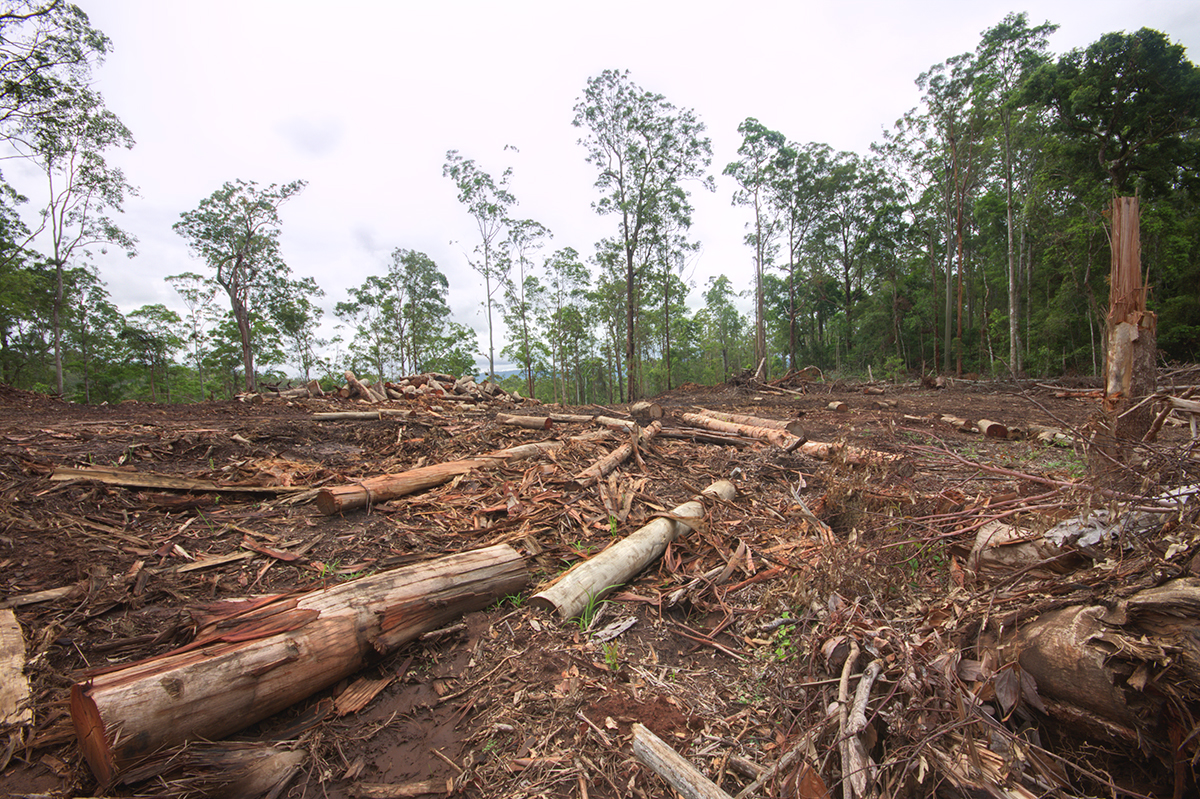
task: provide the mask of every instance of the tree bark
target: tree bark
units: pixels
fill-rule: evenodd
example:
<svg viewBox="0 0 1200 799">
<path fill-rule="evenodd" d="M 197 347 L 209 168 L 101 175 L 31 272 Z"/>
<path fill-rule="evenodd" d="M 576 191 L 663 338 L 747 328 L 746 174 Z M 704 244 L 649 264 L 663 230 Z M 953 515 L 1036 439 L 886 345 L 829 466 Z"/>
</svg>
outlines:
<svg viewBox="0 0 1200 799">
<path fill-rule="evenodd" d="M 93 672 L 71 689 L 71 713 L 80 746 L 95 776 L 104 785 L 111 785 L 123 769 L 145 755 L 195 739 L 217 740 L 271 715 L 354 673 L 376 656 L 384 654 L 462 614 L 485 607 L 496 598 L 523 589 L 528 576 L 522 557 L 508 545 L 497 546 L 432 560 L 296 596 L 276 596 L 265 602 L 250 601 L 244 610 L 203 624 L 194 643 L 173 652 L 108 672 Z"/>
<path fill-rule="evenodd" d="M 700 413 L 718 420 L 764 428 L 782 430 L 798 438 L 807 439 L 803 424 L 797 420 L 785 421 L 709 410 L 701 408 Z"/>
</svg>

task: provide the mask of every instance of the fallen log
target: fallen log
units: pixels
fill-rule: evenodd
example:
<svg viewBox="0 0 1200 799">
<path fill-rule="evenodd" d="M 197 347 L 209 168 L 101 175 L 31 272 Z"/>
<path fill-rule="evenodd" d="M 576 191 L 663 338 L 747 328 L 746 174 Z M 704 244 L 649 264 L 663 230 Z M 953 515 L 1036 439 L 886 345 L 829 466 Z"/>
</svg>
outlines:
<svg viewBox="0 0 1200 799">
<path fill-rule="evenodd" d="M 939 418 L 943 423 L 948 425 L 963 433 L 974 434 L 979 432 L 977 428 L 966 419 L 948 414 L 944 414 Z"/>
<path fill-rule="evenodd" d="M 774 445 L 783 448 L 794 447 L 800 442 L 797 437 L 783 430 L 759 426 L 726 421 L 701 414 L 686 413 L 679 416 L 682 420 L 690 424 L 719 432 L 748 436 L 757 439 L 765 440 Z"/>
<path fill-rule="evenodd" d="M 524 561 L 513 548 L 503 544 L 420 563 L 296 596 L 284 595 L 252 603 L 240 612 L 202 625 L 193 644 L 163 655 L 110 671 L 91 672 L 71 688 L 71 715 L 82 752 L 101 785 L 111 785 L 132 762 L 155 751 L 197 739 L 218 740 L 271 715 L 356 672 L 376 656 L 385 654 L 462 614 L 485 607 L 496 598 L 521 591 L 528 578 Z"/>
<path fill-rule="evenodd" d="M 588 415 L 557 413 L 551 413 L 549 417 L 552 421 L 560 423 L 589 423 L 595 420 L 595 416 Z"/>
<path fill-rule="evenodd" d="M 525 459 L 566 446 L 563 441 L 547 441 L 522 445 L 475 457 L 425 466 L 399 473 L 377 476 L 346 485 L 322 489 L 317 493 L 316 504 L 323 515 L 331 515 L 365 507 L 373 503 L 385 501 L 433 487 L 474 470 L 499 466 L 507 462 Z"/>
<path fill-rule="evenodd" d="M 638 424 L 632 420 L 619 419 L 601 415 L 599 415 L 593 418 L 595 422 L 607 427 L 614 427 L 627 430 L 632 430 L 638 427 Z"/>
<path fill-rule="evenodd" d="M 713 497 L 726 501 L 732 500 L 737 492 L 730 481 L 721 480 L 706 488 L 701 496 L 678 506 L 665 515 L 655 519 L 627 537 L 593 557 L 574 566 L 550 586 L 531 597 L 531 603 L 537 606 L 555 610 L 563 620 L 578 616 L 588 604 L 614 588 L 625 583 L 662 555 L 669 543 L 701 524 L 704 513 L 703 497 Z"/>
<path fill-rule="evenodd" d="M 733 423 L 771 429 L 783 430 L 799 438 L 807 440 L 803 424 L 797 420 L 785 421 L 709 410 L 701 408 L 699 412 L 706 416 Z"/>
<path fill-rule="evenodd" d="M 355 411 L 321 412 L 312 414 L 312 419 L 325 421 L 340 420 L 352 421 L 357 420 L 366 421 L 381 420 L 387 418 L 406 418 L 412 416 L 413 411 L 404 409 L 382 409 L 374 411 Z"/>
<path fill-rule="evenodd" d="M 623 444 L 575 476 L 574 480 L 582 486 L 590 486 L 609 473 L 619 464 L 623 462 L 633 453 L 638 442 L 642 441 L 649 442 L 662 431 L 662 423 L 656 420 L 639 433 L 635 428 L 633 435 L 633 440 Z"/>
<path fill-rule="evenodd" d="M 553 425 L 553 421 L 550 416 L 544 417 L 521 416 L 512 414 L 501 413 L 497 413 L 495 419 L 496 423 L 504 425 L 514 426 L 529 429 L 549 430 Z"/>
<path fill-rule="evenodd" d="M 674 790 L 687 799 L 732 799 L 729 795 L 712 782 L 700 771 L 650 730 L 636 721 L 632 726 L 633 739 L 632 744 L 633 753 L 640 762 L 652 770 L 670 784 Z"/>
<path fill-rule="evenodd" d="M 849 411 L 849 405 L 842 401 L 831 401 L 827 406 L 828 410 L 839 413 L 845 413 Z"/>
<path fill-rule="evenodd" d="M 1063 430 L 1056 428 L 1032 423 L 1028 425 L 1029 433 L 1042 443 L 1047 443 L 1059 446 L 1073 446 L 1074 440 L 1070 434 Z"/>
</svg>

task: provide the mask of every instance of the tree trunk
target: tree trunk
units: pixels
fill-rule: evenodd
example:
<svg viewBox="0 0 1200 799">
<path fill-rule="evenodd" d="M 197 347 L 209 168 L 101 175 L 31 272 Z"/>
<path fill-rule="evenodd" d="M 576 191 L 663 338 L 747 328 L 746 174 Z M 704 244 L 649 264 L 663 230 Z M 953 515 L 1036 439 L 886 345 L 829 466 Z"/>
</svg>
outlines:
<svg viewBox="0 0 1200 799">
<path fill-rule="evenodd" d="M 201 627 L 194 643 L 173 652 L 115 670 L 94 672 L 71 689 L 71 713 L 81 748 L 100 784 L 109 786 L 124 768 L 147 754 L 194 739 L 218 740 L 290 706 L 356 672 L 371 660 L 462 614 L 485 607 L 496 598 L 522 590 L 528 577 L 521 555 L 505 544 L 433 560 L 294 596 L 277 596 L 265 601 L 247 600 L 234 614 L 215 618 Z"/>
<path fill-rule="evenodd" d="M 1140 401 L 1156 392 L 1156 316 L 1146 309 L 1147 286 L 1143 286 L 1140 259 L 1140 231 L 1137 197 L 1116 197 L 1111 204 L 1111 255 L 1110 306 L 1107 318 L 1108 338 L 1104 403 L 1105 428 L 1098 432 L 1092 452 L 1091 465 L 1097 472 L 1108 473 L 1115 463 L 1126 463 L 1129 443 L 1140 441 L 1149 430 L 1153 419 L 1152 408 L 1149 403 L 1136 407 Z"/>
<path fill-rule="evenodd" d="M 715 431 L 746 436 L 763 440 L 784 449 L 793 449 L 803 443 L 800 438 L 789 433 L 784 430 L 726 421 L 702 414 L 685 413 L 680 416 L 681 420 L 696 426 Z"/>
</svg>

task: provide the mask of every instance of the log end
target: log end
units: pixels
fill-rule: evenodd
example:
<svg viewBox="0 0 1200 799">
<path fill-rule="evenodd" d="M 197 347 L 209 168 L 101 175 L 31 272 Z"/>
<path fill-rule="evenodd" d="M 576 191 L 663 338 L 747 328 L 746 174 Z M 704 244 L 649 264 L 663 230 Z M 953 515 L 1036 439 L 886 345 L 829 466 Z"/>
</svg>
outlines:
<svg viewBox="0 0 1200 799">
<path fill-rule="evenodd" d="M 325 489 L 321 489 L 316 496 L 315 503 L 322 514 L 328 516 L 337 514 L 341 510 L 340 503 L 332 491 Z"/>
<path fill-rule="evenodd" d="M 111 785 L 114 781 L 117 769 L 107 735 L 105 726 L 98 709 L 88 692 L 88 684 L 73 684 L 70 693 L 70 712 L 80 749 L 88 763 L 93 774 L 102 786 Z"/>
</svg>

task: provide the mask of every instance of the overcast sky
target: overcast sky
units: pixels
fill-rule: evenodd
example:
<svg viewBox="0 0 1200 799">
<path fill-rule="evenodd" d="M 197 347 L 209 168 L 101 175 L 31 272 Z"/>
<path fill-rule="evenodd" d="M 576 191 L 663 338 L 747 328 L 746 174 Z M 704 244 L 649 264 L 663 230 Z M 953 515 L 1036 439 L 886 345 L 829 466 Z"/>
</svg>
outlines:
<svg viewBox="0 0 1200 799">
<path fill-rule="evenodd" d="M 429 253 L 450 279 L 450 304 L 457 320 L 476 328 L 487 348 L 479 279 L 466 265 L 464 252 L 473 246 L 473 226 L 442 169 L 447 149 L 456 149 L 495 175 L 512 165 L 518 216 L 539 220 L 556 234 L 546 251 L 571 245 L 586 257 L 600 237 L 614 233 L 614 220 L 593 214 L 595 170 L 585 162 L 572 111 L 589 78 L 606 69 L 629 69 L 634 82 L 698 113 L 712 139 L 717 192 L 696 197 L 693 237 L 703 245 L 690 270 L 694 306 L 707 278 L 725 272 L 740 288 L 749 284 L 751 253 L 742 242 L 749 212 L 730 206 L 733 182 L 718 175 L 739 147 L 738 123 L 751 115 L 797 142 L 823 142 L 839 150 L 863 151 L 920 99 L 913 80 L 932 65 L 977 46 L 981 33 L 1013 11 L 1027 11 L 1031 25 L 1049 21 L 1061 26 L 1049 41 L 1056 55 L 1091 43 L 1104 33 L 1152 26 L 1187 47 L 1194 63 L 1200 50 L 1200 17 L 1195 0 L 1045 0 L 1016 5 L 989 0 L 792 2 L 521 2 L 388 2 L 76 0 L 115 48 L 96 76 L 96 85 L 138 141 L 133 151 L 109 154 L 139 191 L 120 220 L 139 239 L 138 258 L 102 257 L 97 262 L 113 298 L 125 313 L 150 302 L 183 309 L 164 277 L 186 271 L 205 272 L 170 226 L 226 181 L 239 178 L 265 184 L 304 179 L 308 188 L 283 208 L 283 256 L 296 276 L 312 276 L 324 290 L 328 310 L 370 274 L 381 274 L 394 247 Z M 18 182 L 20 168 L 9 164 L 4 175 Z M 37 185 L 30 185 L 31 207 L 38 203 Z"/>
</svg>

